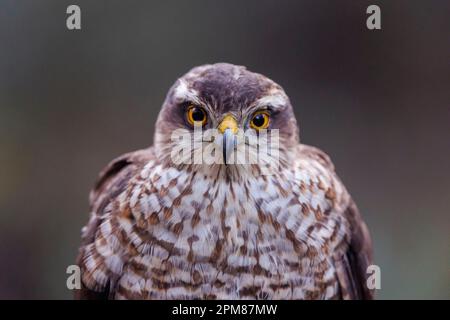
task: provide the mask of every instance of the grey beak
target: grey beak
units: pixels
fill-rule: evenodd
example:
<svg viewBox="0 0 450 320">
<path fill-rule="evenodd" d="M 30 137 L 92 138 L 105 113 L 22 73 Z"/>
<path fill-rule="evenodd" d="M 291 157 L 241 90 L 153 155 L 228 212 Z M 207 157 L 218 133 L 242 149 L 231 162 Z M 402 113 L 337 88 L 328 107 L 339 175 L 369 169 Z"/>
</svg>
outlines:
<svg viewBox="0 0 450 320">
<path fill-rule="evenodd" d="M 223 146 L 222 144 L 223 152 L 222 151 L 224 163 L 226 164 L 226 165 L 230 163 L 230 156 L 232 156 L 235 148 L 236 146 L 236 136 L 232 131 L 231 129 L 226 129 L 223 134 Z"/>
</svg>

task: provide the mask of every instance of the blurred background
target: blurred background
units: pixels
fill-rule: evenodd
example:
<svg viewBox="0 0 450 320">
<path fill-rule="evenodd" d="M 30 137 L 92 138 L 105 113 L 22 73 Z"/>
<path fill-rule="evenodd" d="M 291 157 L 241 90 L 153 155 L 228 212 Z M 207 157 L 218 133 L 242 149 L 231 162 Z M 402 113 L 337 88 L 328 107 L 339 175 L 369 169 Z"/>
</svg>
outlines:
<svg viewBox="0 0 450 320">
<path fill-rule="evenodd" d="M 177 78 L 194 66 L 207 63 L 226 62 L 247 66 L 251 70 L 264 74 L 282 85 L 292 100 L 299 123 L 302 142 L 322 148 L 332 157 L 338 172 L 360 207 L 373 236 L 376 262 L 381 268 L 381 287 L 376 297 L 387 299 L 450 299 L 450 1 L 444 1 L 274 1 L 168 1 L 151 3 L 147 1 L 70 1 L 0 0 L 0 298 L 71 299 L 73 294 L 66 288 L 66 267 L 74 263 L 80 239 L 80 229 L 88 221 L 88 193 L 100 169 L 114 157 L 151 144 L 155 119 L 168 89 Z M 66 9 L 71 3 L 81 6 L 81 31 L 69 31 L 66 27 Z M 371 4 L 380 5 L 382 30 L 371 31 L 366 28 L 366 8 Z"/>
</svg>

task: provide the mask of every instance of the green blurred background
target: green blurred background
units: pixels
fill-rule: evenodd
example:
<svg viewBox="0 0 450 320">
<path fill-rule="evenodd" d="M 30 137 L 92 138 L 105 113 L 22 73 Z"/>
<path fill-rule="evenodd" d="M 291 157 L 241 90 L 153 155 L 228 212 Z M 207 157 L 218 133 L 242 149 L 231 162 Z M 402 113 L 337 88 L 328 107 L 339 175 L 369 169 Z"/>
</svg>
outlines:
<svg viewBox="0 0 450 320">
<path fill-rule="evenodd" d="M 214 62 L 232 62 L 267 75 L 282 85 L 290 96 L 299 121 L 302 142 L 322 148 L 331 156 L 341 177 L 356 200 L 370 228 L 374 241 L 376 262 L 381 268 L 381 288 L 377 298 L 450 298 L 450 1 L 444 1 L 228 1 L 81 1 L 0 0 L 0 298 L 66 299 L 73 296 L 66 288 L 66 267 L 75 261 L 81 228 L 88 220 L 88 193 L 99 170 L 114 156 L 152 144 L 154 121 L 167 91 L 175 79 L 194 66 Z M 82 12 L 82 31 L 66 30 L 66 9 L 69 4 L 79 4 Z M 382 12 L 382 31 L 369 31 L 366 27 L 366 7 L 378 3 Z"/>
</svg>

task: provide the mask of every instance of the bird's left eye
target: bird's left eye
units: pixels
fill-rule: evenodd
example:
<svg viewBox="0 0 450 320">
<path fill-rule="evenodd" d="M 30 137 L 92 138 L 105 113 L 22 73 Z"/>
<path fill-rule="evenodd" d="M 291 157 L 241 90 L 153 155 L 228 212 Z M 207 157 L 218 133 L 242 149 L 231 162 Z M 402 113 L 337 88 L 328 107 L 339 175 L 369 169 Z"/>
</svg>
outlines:
<svg viewBox="0 0 450 320">
<path fill-rule="evenodd" d="M 258 130 L 265 129 L 268 127 L 269 123 L 269 113 L 265 111 L 259 111 L 254 114 L 250 122 L 250 126 L 254 129 Z"/>
</svg>

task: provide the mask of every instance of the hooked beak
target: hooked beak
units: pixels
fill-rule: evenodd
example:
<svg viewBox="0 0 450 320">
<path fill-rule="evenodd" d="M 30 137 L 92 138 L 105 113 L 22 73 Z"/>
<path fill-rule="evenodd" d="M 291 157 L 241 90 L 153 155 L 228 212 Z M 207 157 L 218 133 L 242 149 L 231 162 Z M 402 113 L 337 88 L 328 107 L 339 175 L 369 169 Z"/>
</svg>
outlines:
<svg viewBox="0 0 450 320">
<path fill-rule="evenodd" d="M 223 133 L 222 148 L 222 153 L 224 162 L 226 165 L 230 162 L 229 160 L 236 146 L 237 142 L 236 135 L 238 131 L 238 125 L 236 119 L 230 115 L 227 115 L 222 121 L 218 127 L 219 132 Z"/>
</svg>

